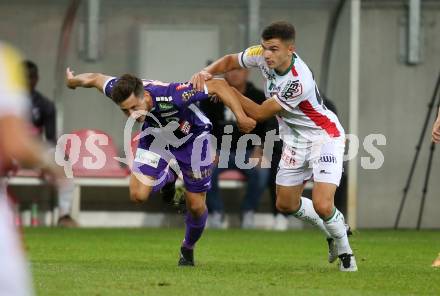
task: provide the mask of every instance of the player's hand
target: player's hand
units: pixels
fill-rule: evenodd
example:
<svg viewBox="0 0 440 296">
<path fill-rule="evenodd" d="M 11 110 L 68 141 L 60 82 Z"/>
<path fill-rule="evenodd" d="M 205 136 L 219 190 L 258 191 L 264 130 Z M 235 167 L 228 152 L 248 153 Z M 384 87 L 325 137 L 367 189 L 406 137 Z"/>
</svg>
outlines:
<svg viewBox="0 0 440 296">
<path fill-rule="evenodd" d="M 437 144 L 440 143 L 440 116 L 435 122 L 433 126 L 432 133 L 432 141 Z"/>
<path fill-rule="evenodd" d="M 67 67 L 66 72 L 65 83 L 66 81 L 66 86 L 71 89 L 75 89 L 76 88 L 75 77 L 74 72 L 69 68 L 71 67 Z"/>
<path fill-rule="evenodd" d="M 196 73 L 192 76 L 190 81 L 192 84 L 194 89 L 198 90 L 199 91 L 204 91 L 205 81 L 212 79 L 213 75 L 208 72 L 204 70 L 199 71 L 201 72 Z"/>
<path fill-rule="evenodd" d="M 237 123 L 240 131 L 244 133 L 250 133 L 256 126 L 256 122 L 255 120 L 247 116 L 239 119 L 237 119 Z"/>
</svg>

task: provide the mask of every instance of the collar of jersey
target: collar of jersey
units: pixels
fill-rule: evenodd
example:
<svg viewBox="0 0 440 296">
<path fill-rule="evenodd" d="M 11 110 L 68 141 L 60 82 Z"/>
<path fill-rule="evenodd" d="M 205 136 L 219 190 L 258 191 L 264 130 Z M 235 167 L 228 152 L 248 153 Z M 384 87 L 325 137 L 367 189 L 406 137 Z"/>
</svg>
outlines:
<svg viewBox="0 0 440 296">
<path fill-rule="evenodd" d="M 275 70 L 273 71 L 279 76 L 283 76 L 290 72 L 292 68 L 294 65 L 296 57 L 295 53 L 293 53 L 290 65 L 287 70 L 280 74 Z"/>
</svg>

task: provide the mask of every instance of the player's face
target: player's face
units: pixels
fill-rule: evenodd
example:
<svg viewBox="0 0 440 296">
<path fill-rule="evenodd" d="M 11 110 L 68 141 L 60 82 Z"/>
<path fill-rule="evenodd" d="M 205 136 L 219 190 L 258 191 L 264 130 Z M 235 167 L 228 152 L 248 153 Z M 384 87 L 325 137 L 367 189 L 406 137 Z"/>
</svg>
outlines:
<svg viewBox="0 0 440 296">
<path fill-rule="evenodd" d="M 281 71 L 283 71 L 290 66 L 292 56 L 295 49 L 293 43 L 280 40 L 281 39 L 273 38 L 275 39 L 262 40 L 261 44 L 263 48 L 263 55 L 267 64 L 269 68 Z"/>
<path fill-rule="evenodd" d="M 141 98 L 137 97 L 132 93 L 128 98 L 119 104 L 120 107 L 126 116 L 131 116 L 134 112 L 139 111 L 147 111 L 147 99 L 145 96 L 145 91 L 143 96 Z M 137 117 L 136 121 L 141 123 L 145 121 L 146 115 L 142 115 L 138 117 Z"/>
</svg>

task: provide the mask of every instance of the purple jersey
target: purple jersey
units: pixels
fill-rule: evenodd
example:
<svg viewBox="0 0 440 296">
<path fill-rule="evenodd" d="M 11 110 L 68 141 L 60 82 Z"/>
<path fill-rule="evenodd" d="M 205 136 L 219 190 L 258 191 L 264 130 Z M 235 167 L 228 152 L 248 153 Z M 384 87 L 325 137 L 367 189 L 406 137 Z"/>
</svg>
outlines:
<svg viewBox="0 0 440 296">
<path fill-rule="evenodd" d="M 153 101 L 153 107 L 149 112 L 157 118 L 147 117 L 142 127 L 142 131 L 148 127 L 159 127 L 158 120 L 162 127 L 167 125 L 170 121 L 175 121 L 179 123 L 179 128 L 175 135 L 181 137 L 191 133 L 195 136 L 204 131 L 210 131 L 213 125 L 203 113 L 194 103 L 198 101 L 204 100 L 209 98 L 207 91 L 201 92 L 193 89 L 192 85 L 188 83 L 165 83 L 153 80 L 142 80 L 145 90 L 149 92 Z M 104 88 L 105 95 L 111 98 L 112 90 L 118 79 L 114 77 L 106 81 Z"/>
<path fill-rule="evenodd" d="M 190 83 L 164 83 L 159 81 L 143 80 L 144 89 L 150 93 L 153 101 L 153 108 L 149 111 L 153 116 L 147 115 L 141 131 L 146 134 L 140 138 L 133 165 L 133 171 L 159 179 L 167 167 L 172 158 L 176 159 L 183 176 L 184 183 L 187 190 L 191 192 L 206 192 L 211 187 L 212 159 L 210 145 L 210 132 L 212 125 L 208 118 L 204 115 L 194 103 L 209 98 L 207 91 L 201 92 L 194 90 Z M 153 132 L 158 127 L 166 127 L 170 122 L 178 122 L 178 127 L 173 134 L 177 137 L 172 138 L 160 129 L 158 134 Z M 118 78 L 111 78 L 104 84 L 104 92 L 106 96 L 111 97 L 112 90 Z M 175 138 L 179 139 L 183 143 L 176 143 Z M 198 156 L 197 160 L 193 161 L 193 155 Z"/>
</svg>

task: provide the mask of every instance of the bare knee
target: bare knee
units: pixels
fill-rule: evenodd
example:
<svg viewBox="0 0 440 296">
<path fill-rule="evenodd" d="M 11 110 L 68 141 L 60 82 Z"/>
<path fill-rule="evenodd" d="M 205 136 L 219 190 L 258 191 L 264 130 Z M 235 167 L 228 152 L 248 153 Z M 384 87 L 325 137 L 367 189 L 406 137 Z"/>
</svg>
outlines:
<svg viewBox="0 0 440 296">
<path fill-rule="evenodd" d="M 328 200 L 313 200 L 313 205 L 316 212 L 320 217 L 328 217 L 332 214 L 334 206 L 333 207 L 333 202 L 332 202 Z"/>
<path fill-rule="evenodd" d="M 148 176 L 144 176 L 144 175 L 133 173 L 130 178 L 129 188 L 130 196 L 131 201 L 138 203 L 140 203 L 144 202 L 148 199 L 150 194 L 152 190 L 152 187 L 147 185 L 146 181 L 154 181 L 154 179 Z"/>
<path fill-rule="evenodd" d="M 206 206 L 204 203 L 200 202 L 192 202 L 187 205 L 187 210 L 194 216 L 198 217 L 202 215 L 206 210 Z"/>
<path fill-rule="evenodd" d="M 277 210 L 282 213 L 291 213 L 295 212 L 299 209 L 300 205 L 299 200 L 297 201 L 289 199 L 284 199 L 278 195 L 277 194 L 276 206 Z"/>
<path fill-rule="evenodd" d="M 303 189 L 303 185 L 297 186 L 285 186 L 277 185 L 276 192 L 277 196 L 276 205 L 277 210 L 283 213 L 291 213 L 295 212 L 299 209 L 300 205 L 300 199 Z"/>
<path fill-rule="evenodd" d="M 207 208 L 206 209 L 206 204 L 205 199 L 206 201 L 206 194 L 204 193 L 194 193 L 186 191 L 187 202 L 186 205 L 187 205 L 187 209 L 193 216 L 198 217 L 202 216 L 205 212 Z"/>
<path fill-rule="evenodd" d="M 333 213 L 334 205 L 334 194 L 336 190 L 337 186 L 333 184 L 327 183 L 322 183 L 316 182 L 314 186 L 312 194 L 313 196 L 313 205 L 315 210 L 319 216 L 324 217 L 329 217 Z"/>
<path fill-rule="evenodd" d="M 149 192 L 144 191 L 146 190 L 130 189 L 130 200 L 136 203 L 142 203 L 148 200 L 149 196 Z"/>
</svg>

